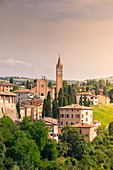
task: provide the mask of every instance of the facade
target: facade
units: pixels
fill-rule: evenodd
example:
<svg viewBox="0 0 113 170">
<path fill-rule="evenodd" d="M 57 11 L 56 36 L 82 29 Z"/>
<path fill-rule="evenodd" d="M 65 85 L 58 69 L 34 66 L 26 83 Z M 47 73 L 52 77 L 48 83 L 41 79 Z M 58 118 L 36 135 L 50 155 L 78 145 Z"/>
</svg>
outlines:
<svg viewBox="0 0 113 170">
<path fill-rule="evenodd" d="M 33 120 L 39 119 L 37 117 L 37 109 L 35 107 L 27 105 L 24 105 L 20 107 L 20 111 L 21 119 L 22 121 L 24 117 L 29 117 Z"/>
<path fill-rule="evenodd" d="M 58 124 L 57 119 L 56 119 L 49 117 L 45 117 L 40 120 L 44 121 L 46 123 L 46 127 L 47 125 L 50 129 L 50 133 L 49 131 L 48 137 L 52 138 L 50 139 L 55 139 L 58 143 Z"/>
<path fill-rule="evenodd" d="M 58 99 L 58 95 L 60 88 L 64 87 L 63 86 L 63 65 L 61 63 L 60 55 L 58 61 L 58 62 L 56 66 L 56 96 Z"/>
<path fill-rule="evenodd" d="M 87 141 L 91 141 L 95 138 L 93 137 L 96 137 L 96 126 L 87 124 L 85 123 L 80 123 L 82 122 L 78 123 L 73 125 L 71 125 L 71 127 L 75 127 L 79 129 L 81 134 L 85 136 Z"/>
<path fill-rule="evenodd" d="M 15 94 L 11 92 L 5 92 L 1 91 L 0 94 L 0 118 L 2 118 L 5 114 L 5 116 L 9 116 L 13 121 L 18 120 L 18 116 L 16 108 L 16 94 Z"/>
<path fill-rule="evenodd" d="M 49 90 L 51 93 L 51 99 L 54 100 L 55 93 L 55 89 L 53 88 L 48 87 L 48 81 L 47 78 L 46 80 L 44 76 L 43 78 L 35 80 L 37 81 L 33 83 L 31 87 L 31 90 L 35 92 L 37 94 L 37 98 L 38 97 L 42 99 L 46 98 Z"/>
<path fill-rule="evenodd" d="M 18 102 L 19 100 L 20 104 L 25 103 L 29 100 L 27 99 L 31 99 L 34 98 L 35 94 L 35 93 L 28 89 L 21 89 L 19 90 L 14 91 L 15 95 L 16 93 L 16 102 Z"/>
<path fill-rule="evenodd" d="M 9 93 L 12 89 L 13 91 L 13 88 L 15 85 L 8 82 L 3 82 L 5 83 L 1 83 L 0 86 L 0 91 L 4 91 L 5 92 L 9 91 Z"/>
<path fill-rule="evenodd" d="M 110 102 L 110 98 L 108 96 L 102 95 L 97 95 L 98 99 L 98 103 L 101 104 L 109 104 Z"/>
<path fill-rule="evenodd" d="M 68 106 L 62 107 L 60 107 L 59 110 L 59 127 L 63 127 L 68 125 L 72 125 L 73 123 L 77 123 L 82 122 L 86 123 L 90 125 L 93 125 L 93 108 L 82 106 L 81 106 L 77 104 L 73 104 Z"/>
<path fill-rule="evenodd" d="M 93 95 L 90 93 L 82 92 L 84 93 L 77 93 L 76 96 L 77 100 L 77 104 L 79 104 L 80 98 L 82 94 L 82 101 L 84 106 L 84 95 L 86 95 L 86 98 L 87 102 L 89 98 L 90 102 L 90 105 L 98 105 L 99 104 L 98 101 L 98 96 L 94 95 Z"/>
</svg>

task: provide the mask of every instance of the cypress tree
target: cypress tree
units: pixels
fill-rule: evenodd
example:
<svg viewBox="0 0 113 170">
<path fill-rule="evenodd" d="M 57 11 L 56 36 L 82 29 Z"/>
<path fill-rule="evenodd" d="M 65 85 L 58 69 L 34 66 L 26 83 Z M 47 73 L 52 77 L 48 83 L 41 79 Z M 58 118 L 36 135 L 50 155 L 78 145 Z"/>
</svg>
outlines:
<svg viewBox="0 0 113 170">
<path fill-rule="evenodd" d="M 75 104 L 77 104 L 77 99 L 75 94 Z"/>
<path fill-rule="evenodd" d="M 52 113 L 51 104 L 51 94 L 49 90 L 47 97 L 47 101 L 45 107 L 45 116 L 48 117 L 52 117 Z"/>
<path fill-rule="evenodd" d="M 90 100 L 88 98 L 88 103 L 87 105 L 89 108 L 90 104 Z"/>
<path fill-rule="evenodd" d="M 20 104 L 18 100 L 18 104 L 17 102 L 16 107 L 19 119 L 21 118 L 20 111 Z"/>
<path fill-rule="evenodd" d="M 82 105 L 82 94 L 79 101 L 79 105 Z"/>
<path fill-rule="evenodd" d="M 56 98 L 55 100 L 53 100 L 52 112 L 53 118 L 58 118 L 58 106 Z"/>
<path fill-rule="evenodd" d="M 63 90 L 64 89 L 60 88 L 58 96 L 58 105 L 59 107 L 63 106 Z"/>
<path fill-rule="evenodd" d="M 86 99 L 86 95 L 84 95 L 84 106 L 87 106 L 88 105 Z"/>
<path fill-rule="evenodd" d="M 43 109 L 42 116 L 43 118 L 45 115 L 45 111 L 47 100 L 48 99 L 44 99 Z"/>
<path fill-rule="evenodd" d="M 71 97 L 72 96 L 68 95 L 68 105 L 71 105 Z"/>
<path fill-rule="evenodd" d="M 65 96 L 63 98 L 63 106 L 67 106 L 67 100 Z"/>
</svg>

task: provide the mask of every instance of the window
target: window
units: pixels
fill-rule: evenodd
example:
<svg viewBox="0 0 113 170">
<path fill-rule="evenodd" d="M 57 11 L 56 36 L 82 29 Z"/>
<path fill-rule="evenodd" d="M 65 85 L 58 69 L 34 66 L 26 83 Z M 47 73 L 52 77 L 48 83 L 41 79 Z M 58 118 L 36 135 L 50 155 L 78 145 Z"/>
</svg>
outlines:
<svg viewBox="0 0 113 170">
<path fill-rule="evenodd" d="M 80 128 L 80 133 L 81 135 L 82 131 Z"/>
<path fill-rule="evenodd" d="M 61 118 L 64 118 L 64 114 L 61 114 Z"/>
<path fill-rule="evenodd" d="M 68 111 L 68 110 L 67 109 L 67 111 Z"/>
<path fill-rule="evenodd" d="M 41 87 L 43 88 L 44 86 L 42 83 Z"/>
<path fill-rule="evenodd" d="M 72 113 L 71 118 L 73 118 L 73 114 Z"/>
<path fill-rule="evenodd" d="M 76 114 L 76 118 L 80 118 L 80 115 L 78 114 Z"/>
<path fill-rule="evenodd" d="M 61 125 L 63 125 L 63 121 L 61 121 Z"/>
<path fill-rule="evenodd" d="M 58 134 L 54 134 L 54 137 L 58 136 L 56 135 Z"/>
<path fill-rule="evenodd" d="M 79 112 L 79 110 L 76 111 Z"/>
<path fill-rule="evenodd" d="M 68 125 L 68 122 L 66 122 L 66 125 Z"/>
<path fill-rule="evenodd" d="M 86 112 L 86 115 L 88 115 L 88 112 Z"/>
<path fill-rule="evenodd" d="M 66 113 L 65 118 L 69 118 L 69 114 L 67 114 Z"/>
<path fill-rule="evenodd" d="M 94 132 L 96 132 L 96 129 L 94 129 Z"/>
<path fill-rule="evenodd" d="M 50 136 L 53 136 L 53 133 L 51 133 Z"/>
<path fill-rule="evenodd" d="M 90 98 L 93 99 L 93 97 Z"/>
<path fill-rule="evenodd" d="M 72 111 L 73 113 L 73 110 Z"/>
<path fill-rule="evenodd" d="M 20 94 L 17 95 L 20 96 Z"/>
<path fill-rule="evenodd" d="M 91 113 L 90 118 L 92 118 L 92 114 Z"/>
<path fill-rule="evenodd" d="M 84 115 L 82 113 L 82 118 L 84 118 Z"/>
<path fill-rule="evenodd" d="M 73 122 L 71 122 L 71 125 L 73 125 Z"/>
<path fill-rule="evenodd" d="M 86 118 L 86 122 L 88 122 L 88 118 Z"/>
<path fill-rule="evenodd" d="M 62 109 L 61 111 L 63 111 Z"/>
<path fill-rule="evenodd" d="M 2 113 L 4 113 L 3 110 L 3 108 L 1 108 Z"/>
</svg>

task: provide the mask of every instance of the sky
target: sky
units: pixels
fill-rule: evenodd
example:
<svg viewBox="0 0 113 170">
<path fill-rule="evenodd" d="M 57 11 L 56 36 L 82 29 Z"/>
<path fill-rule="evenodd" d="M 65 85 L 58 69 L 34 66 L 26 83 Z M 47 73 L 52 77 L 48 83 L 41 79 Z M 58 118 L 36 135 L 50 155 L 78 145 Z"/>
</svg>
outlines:
<svg viewBox="0 0 113 170">
<path fill-rule="evenodd" d="M 0 76 L 15 76 L 35 78 L 41 78 L 42 76 L 46 76 L 46 78 L 55 80 L 56 76 L 56 65 L 60 54 L 62 63 L 64 68 L 64 80 L 83 80 L 91 78 L 101 78 L 113 76 L 113 0 L 9 0 L 0 0 Z"/>
</svg>

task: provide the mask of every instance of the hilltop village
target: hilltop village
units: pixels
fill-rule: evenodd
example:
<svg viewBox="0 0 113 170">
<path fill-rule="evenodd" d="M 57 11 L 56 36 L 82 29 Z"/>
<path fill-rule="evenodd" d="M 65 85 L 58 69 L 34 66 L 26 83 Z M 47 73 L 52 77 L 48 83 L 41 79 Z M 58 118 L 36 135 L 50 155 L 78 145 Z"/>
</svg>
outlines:
<svg viewBox="0 0 113 170">
<path fill-rule="evenodd" d="M 63 65 L 61 61 L 61 57 L 59 55 L 58 61 L 56 65 L 56 85 L 49 81 L 44 76 L 40 79 L 36 79 L 32 82 L 27 81 L 27 83 L 18 84 L 14 84 L 13 79 L 14 78 L 10 78 L 10 82 L 4 82 L 0 84 L 0 125 L 1 131 L 0 135 L 2 150 L 4 156 L 2 156 L 2 165 L 3 169 L 7 167 L 16 167 L 22 169 L 31 169 L 28 167 L 43 169 L 56 169 L 68 169 L 72 168 L 79 169 L 84 169 L 84 165 L 86 166 L 85 169 L 89 169 L 89 163 L 84 159 L 91 159 L 95 162 L 95 165 L 91 164 L 94 168 L 94 169 L 98 169 L 98 167 L 109 167 L 106 163 L 105 155 L 102 161 L 102 166 L 97 157 L 103 154 L 99 149 L 102 147 L 107 147 L 107 142 L 112 148 L 112 137 L 110 136 L 112 133 L 112 122 L 107 128 L 103 126 L 103 122 L 101 122 L 103 116 L 98 116 L 99 120 L 95 119 L 94 114 L 95 107 L 99 108 L 101 106 L 108 106 L 112 103 L 113 99 L 113 92 L 111 83 L 102 79 L 97 82 L 96 80 L 87 80 L 87 82 L 83 82 L 69 83 L 63 79 Z M 11 158 L 12 164 L 4 161 Z M 107 123 L 110 123 L 108 120 L 109 116 L 108 115 Z M 112 166 L 111 161 L 108 165 Z M 111 115 L 111 111 L 107 114 Z M 80 162 L 85 160 L 85 163 Z M 112 156 L 110 159 L 112 162 Z M 109 130 L 109 135 L 108 134 L 108 128 Z M 93 155 L 92 158 L 89 157 Z"/>
</svg>

